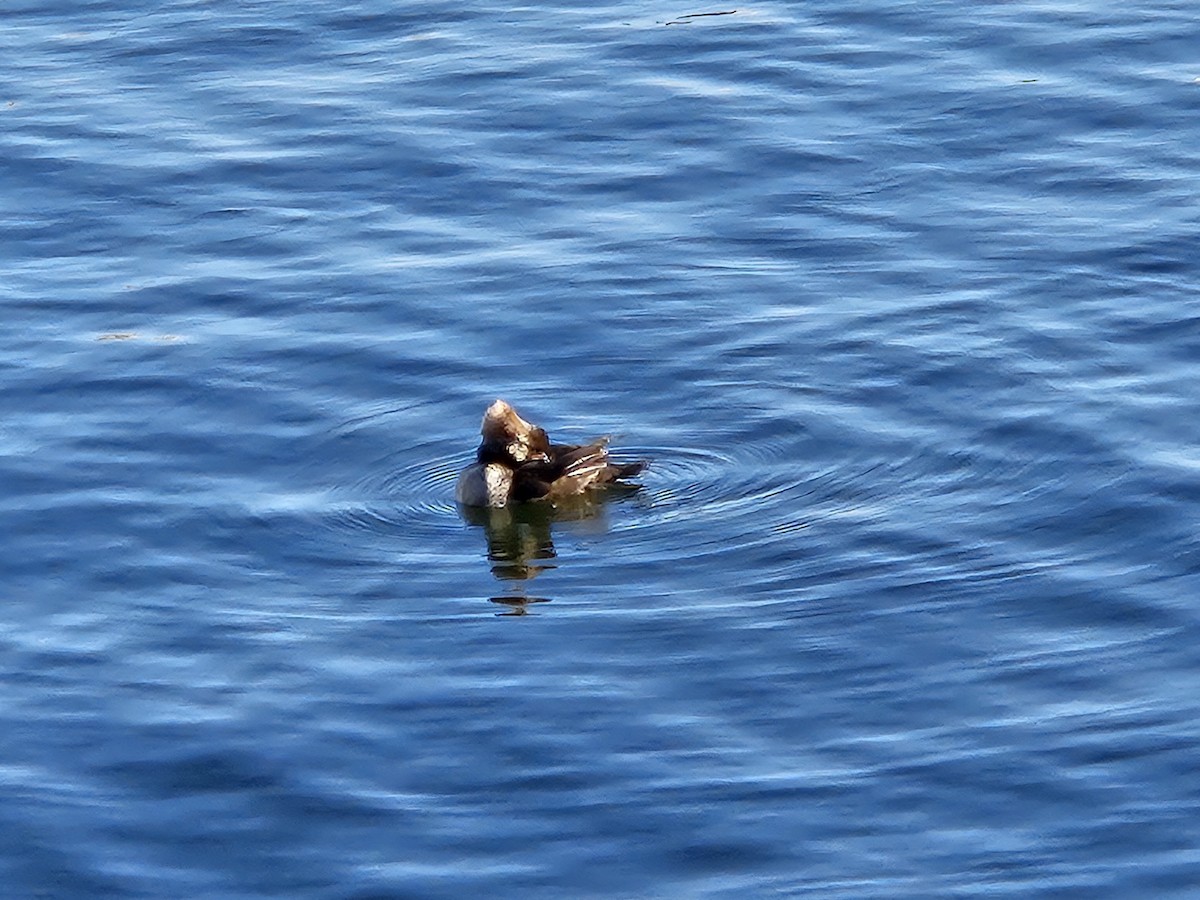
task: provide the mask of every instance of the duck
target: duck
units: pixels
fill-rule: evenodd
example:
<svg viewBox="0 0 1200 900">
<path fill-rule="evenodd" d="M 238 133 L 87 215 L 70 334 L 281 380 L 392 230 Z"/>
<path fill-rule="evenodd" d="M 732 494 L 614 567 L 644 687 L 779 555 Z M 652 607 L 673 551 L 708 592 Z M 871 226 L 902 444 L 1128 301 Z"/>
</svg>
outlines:
<svg viewBox="0 0 1200 900">
<path fill-rule="evenodd" d="M 523 419 L 508 402 L 498 398 L 485 411 L 480 428 L 481 438 L 475 461 L 460 473 L 455 490 L 456 499 L 462 506 L 500 508 L 515 504 L 577 496 L 637 475 L 645 469 L 647 462 L 615 463 L 608 457 L 608 437 L 578 445 L 552 444 L 545 430 Z"/>
</svg>

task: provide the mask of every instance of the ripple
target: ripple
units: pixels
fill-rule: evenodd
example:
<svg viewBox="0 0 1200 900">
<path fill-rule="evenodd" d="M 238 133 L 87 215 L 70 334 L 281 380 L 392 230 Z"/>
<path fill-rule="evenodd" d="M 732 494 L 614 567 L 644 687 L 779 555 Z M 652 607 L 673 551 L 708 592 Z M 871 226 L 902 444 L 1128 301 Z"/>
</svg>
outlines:
<svg viewBox="0 0 1200 900">
<path fill-rule="evenodd" d="M 625 513 L 608 524 L 613 532 L 637 533 L 643 550 L 656 558 L 689 558 L 703 553 L 743 549 L 778 540 L 780 536 L 812 527 L 824 520 L 873 517 L 888 488 L 920 477 L 918 457 L 895 459 L 859 456 L 830 459 L 816 454 L 806 459 L 796 438 L 776 435 L 736 445 L 736 452 L 723 452 L 708 447 L 659 444 L 631 444 L 613 448 L 615 460 L 649 459 L 638 493 L 622 496 Z M 361 540 L 365 534 L 393 541 L 403 537 L 444 535 L 463 526 L 453 494 L 456 475 L 472 458 L 468 448 L 451 451 L 445 439 L 432 439 L 377 453 L 364 461 L 362 474 L 329 488 L 333 501 L 321 511 L 323 526 Z M 411 409 L 381 411 L 341 424 L 318 456 L 346 455 L 345 440 L 367 440 L 380 425 L 386 425 L 382 438 L 412 430 L 396 420 Z M 720 522 L 698 541 L 694 525 Z"/>
<path fill-rule="evenodd" d="M 633 446 L 614 451 L 613 456 L 619 459 L 647 459 L 651 461 L 650 468 L 644 478 L 643 507 L 659 510 L 665 518 L 671 509 L 695 503 L 715 502 L 726 495 L 725 481 L 734 464 L 733 458 L 711 451 L 673 447 Z"/>
<path fill-rule="evenodd" d="M 1070 467 L 1038 455 L 1021 457 L 1012 447 L 966 449 L 920 442 L 877 441 L 839 426 L 822 438 L 806 435 L 737 444 L 732 452 L 664 446 L 623 447 L 620 455 L 654 460 L 635 502 L 638 514 L 626 517 L 617 528 L 638 535 L 640 552 L 659 561 L 742 553 L 744 565 L 755 568 L 757 581 L 787 583 L 804 577 L 803 564 L 815 575 L 829 568 L 815 556 L 823 552 L 857 559 L 856 577 L 888 574 L 891 580 L 958 576 L 966 570 L 991 580 L 1023 575 L 1044 561 L 1031 552 L 997 554 L 996 510 L 1009 509 L 1011 523 L 1002 520 L 1001 528 L 1019 529 L 1022 515 L 1030 507 L 1044 508 L 1046 498 L 1056 498 L 1068 517 L 1081 501 L 1069 492 Z M 1054 560 L 1078 559 L 1087 554 L 1082 546 L 1049 548 Z"/>
<path fill-rule="evenodd" d="M 458 529 L 462 525 L 453 496 L 457 474 L 471 459 L 470 453 L 446 454 L 443 442 L 429 441 L 408 446 L 378 459 L 362 477 L 336 489 L 335 493 L 349 498 L 331 510 L 328 519 L 330 526 L 350 531 L 384 534 L 398 532 L 431 534 Z"/>
<path fill-rule="evenodd" d="M 855 484 L 854 473 L 843 469 L 824 472 L 793 463 L 794 453 L 788 452 L 792 442 L 777 440 L 738 446 L 736 454 L 679 446 L 634 446 L 621 449 L 619 456 L 651 458 L 651 467 L 643 478 L 644 488 L 635 501 L 639 513 L 620 526 L 623 530 L 641 534 L 649 555 L 685 559 L 707 554 L 734 551 L 777 540 L 795 510 L 803 505 L 803 496 L 820 494 L 822 483 Z M 698 538 L 696 525 L 705 531 Z"/>
<path fill-rule="evenodd" d="M 628 537 L 643 560 L 664 563 L 755 550 L 745 561 L 763 582 L 795 580 L 798 558 L 808 559 L 813 577 L 825 567 L 810 561 L 820 552 L 854 555 L 861 575 L 900 573 L 921 559 L 925 580 L 952 578 L 965 569 L 988 581 L 1026 574 L 1049 562 L 1080 561 L 1093 555 L 1085 546 L 1030 547 L 1023 553 L 998 554 L 987 549 L 1012 538 L 994 532 L 998 509 L 1017 524 L 1032 506 L 1044 513 L 1047 501 L 1056 500 L 1068 518 L 1083 502 L 1069 490 L 1070 465 L 996 434 L 995 446 L 956 447 L 873 436 L 838 422 L 813 422 L 811 429 L 750 424 L 761 434 L 731 435 L 717 449 L 703 444 L 699 433 L 683 434 L 679 443 L 623 444 L 613 449 L 614 459 L 651 461 L 636 493 L 611 496 L 603 530 Z M 397 435 L 426 433 L 430 411 L 410 406 L 375 411 L 336 427 L 313 455 L 328 498 L 317 513 L 322 530 L 343 544 L 383 546 L 390 552 L 417 539 L 421 553 L 439 552 L 445 545 L 439 540 L 465 527 L 453 495 L 455 479 L 473 456 L 456 432 L 395 447 Z M 559 436 L 573 437 L 568 427 Z"/>
</svg>

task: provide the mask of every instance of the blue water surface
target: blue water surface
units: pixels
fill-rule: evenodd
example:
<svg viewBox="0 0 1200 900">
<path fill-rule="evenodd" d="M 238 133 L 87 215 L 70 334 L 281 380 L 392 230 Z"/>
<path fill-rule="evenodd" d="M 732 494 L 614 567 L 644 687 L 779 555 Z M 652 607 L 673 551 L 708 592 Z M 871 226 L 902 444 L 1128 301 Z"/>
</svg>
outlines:
<svg viewBox="0 0 1200 900">
<path fill-rule="evenodd" d="M 9 897 L 664 898 L 1194 898 L 1200 881 L 1200 211 L 1200 22 L 1193 3 L 824 2 L 713 6 L 447 4 L 13 0 L 0 30 L 0 295 L 7 335 L 0 352 L 0 878 Z M 561 508 L 466 516 L 452 502 L 455 475 L 472 457 L 482 410 L 499 396 L 562 440 L 611 434 L 618 455 L 652 460 L 640 490 Z"/>
</svg>

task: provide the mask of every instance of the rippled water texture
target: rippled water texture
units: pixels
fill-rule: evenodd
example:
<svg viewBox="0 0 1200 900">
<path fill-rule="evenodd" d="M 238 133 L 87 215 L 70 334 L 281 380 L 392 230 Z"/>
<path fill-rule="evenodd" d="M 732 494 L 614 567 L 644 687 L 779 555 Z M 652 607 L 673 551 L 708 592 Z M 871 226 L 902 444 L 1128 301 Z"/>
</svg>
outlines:
<svg viewBox="0 0 1200 900">
<path fill-rule="evenodd" d="M 1200 541 L 1200 315 L 1196 196 L 1200 196 L 1200 30 L 1193 3 L 822 3 L 713 6 L 131 2 L 7 3 L 0 35 L 0 210 L 5 338 L 0 344 L 0 882 L 10 897 L 458 897 L 1185 898 L 1200 884 Z M 453 504 L 453 481 L 472 456 L 484 407 L 503 396 L 562 441 L 609 435 L 622 458 L 651 460 L 638 487 L 551 508 L 466 513 Z"/>
</svg>

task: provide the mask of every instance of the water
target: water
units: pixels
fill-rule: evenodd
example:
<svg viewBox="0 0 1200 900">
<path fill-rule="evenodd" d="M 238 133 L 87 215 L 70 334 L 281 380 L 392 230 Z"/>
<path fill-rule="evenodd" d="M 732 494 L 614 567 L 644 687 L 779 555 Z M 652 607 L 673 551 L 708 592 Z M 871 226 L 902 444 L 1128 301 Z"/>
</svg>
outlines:
<svg viewBox="0 0 1200 900">
<path fill-rule="evenodd" d="M 1186 897 L 1200 884 L 1200 626 L 1195 603 L 1200 576 L 1200 309 L 1196 255 L 1200 30 L 1191 5 L 860 3 L 720 7 L 265 4 L 9 3 L 0 35 L 0 232 L 3 236 L 0 549 L 0 871 L 12 897 L 916 897 Z M 459 515 L 451 496 L 486 405 L 499 395 L 561 439 L 611 433 L 622 454 L 653 459 L 640 491 L 582 508 L 487 522 Z"/>
</svg>

